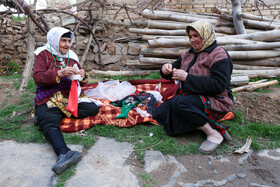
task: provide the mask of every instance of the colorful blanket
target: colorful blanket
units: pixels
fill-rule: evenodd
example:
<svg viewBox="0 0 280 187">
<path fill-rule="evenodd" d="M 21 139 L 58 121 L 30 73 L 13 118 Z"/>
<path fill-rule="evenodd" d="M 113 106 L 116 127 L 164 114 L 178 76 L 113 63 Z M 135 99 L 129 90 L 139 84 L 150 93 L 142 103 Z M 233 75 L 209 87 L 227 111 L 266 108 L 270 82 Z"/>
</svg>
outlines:
<svg viewBox="0 0 280 187">
<path fill-rule="evenodd" d="M 121 108 L 110 104 L 110 100 L 98 99 L 104 104 L 100 108 L 99 112 L 96 116 L 92 117 L 88 117 L 83 119 L 67 118 L 63 118 L 60 123 L 61 129 L 64 132 L 74 132 L 87 129 L 97 124 L 108 125 L 114 125 L 120 127 L 129 127 L 134 125 L 148 122 L 154 124 L 158 124 L 152 117 L 148 117 L 142 116 L 132 109 L 128 112 L 127 118 L 123 119 L 119 119 L 115 118 L 121 113 Z M 133 80 L 129 82 L 136 87 L 136 93 L 143 91 L 148 92 L 146 91 L 151 91 L 155 90 L 155 88 L 160 82 L 161 86 L 160 92 L 163 97 L 163 102 L 168 98 L 173 96 L 176 90 L 178 85 L 174 84 L 174 82 L 168 80 L 162 79 L 156 79 L 154 80 Z M 88 84 L 87 86 L 83 87 L 83 91 L 97 87 L 99 85 L 96 83 L 94 84 Z M 228 113 L 224 118 L 219 121 L 231 119 L 235 117 L 233 113 Z M 146 111 L 146 106 L 142 106 L 141 109 Z"/>
<path fill-rule="evenodd" d="M 104 104 L 100 108 L 99 112 L 96 116 L 92 117 L 88 117 L 83 119 L 67 118 L 63 118 L 60 123 L 61 129 L 64 132 L 73 132 L 87 129 L 97 124 L 110 125 L 114 125 L 120 127 L 128 127 L 143 123 L 148 122 L 155 124 L 159 124 L 151 117 L 144 117 L 139 114 L 133 109 L 130 110 L 127 116 L 127 118 L 123 119 L 119 119 L 115 118 L 121 113 L 121 108 L 110 104 L 110 100 L 98 99 Z M 157 84 L 161 83 L 161 89 L 160 91 L 163 96 L 164 101 L 168 95 L 171 95 L 168 91 L 172 90 L 170 88 L 174 87 L 174 83 L 170 81 L 162 79 L 157 79 L 155 80 L 133 80 L 129 82 L 136 87 L 136 93 L 143 91 L 147 92 L 148 91 L 153 91 Z M 99 85 L 97 84 L 88 84 L 87 86 L 83 87 L 83 91 L 94 88 Z M 141 107 L 141 109 L 146 111 L 145 105 Z"/>
</svg>

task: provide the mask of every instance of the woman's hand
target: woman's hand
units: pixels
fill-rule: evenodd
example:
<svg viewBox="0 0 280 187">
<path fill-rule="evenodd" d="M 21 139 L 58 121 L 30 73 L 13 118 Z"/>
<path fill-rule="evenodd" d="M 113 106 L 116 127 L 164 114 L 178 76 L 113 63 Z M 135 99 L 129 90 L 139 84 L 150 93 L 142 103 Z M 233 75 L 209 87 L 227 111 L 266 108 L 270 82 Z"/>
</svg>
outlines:
<svg viewBox="0 0 280 187">
<path fill-rule="evenodd" d="M 77 73 L 77 72 L 76 68 L 72 67 L 68 67 L 64 68 L 58 71 L 57 73 L 58 77 L 63 78 L 63 77 L 67 77 L 72 75 L 76 75 Z"/>
<path fill-rule="evenodd" d="M 85 71 L 82 69 L 81 69 L 77 71 L 77 75 L 80 75 L 82 79 L 85 77 Z"/>
<path fill-rule="evenodd" d="M 184 81 L 182 82 L 186 81 L 186 80 L 188 73 L 186 71 L 179 69 L 173 69 L 173 75 L 172 79 L 180 81 Z"/>
<path fill-rule="evenodd" d="M 173 73 L 172 72 L 172 64 L 168 63 L 166 65 L 165 63 L 162 67 L 162 73 L 166 75 Z"/>
</svg>

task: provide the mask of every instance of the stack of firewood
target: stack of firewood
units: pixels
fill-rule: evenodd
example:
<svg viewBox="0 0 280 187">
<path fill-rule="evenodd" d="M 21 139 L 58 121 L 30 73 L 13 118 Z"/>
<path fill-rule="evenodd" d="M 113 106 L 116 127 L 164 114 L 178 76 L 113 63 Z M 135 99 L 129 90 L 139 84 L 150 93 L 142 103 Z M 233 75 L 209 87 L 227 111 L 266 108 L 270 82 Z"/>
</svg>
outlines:
<svg viewBox="0 0 280 187">
<path fill-rule="evenodd" d="M 185 27 L 189 23 L 199 20 L 206 20 L 210 22 L 214 25 L 218 44 L 227 50 L 233 61 L 234 67 L 232 78 L 232 86 L 246 85 L 245 90 L 250 91 L 251 88 L 257 88 L 265 86 L 279 83 L 275 81 L 271 82 L 264 80 L 249 85 L 249 78 L 255 78 L 259 77 L 268 78 L 280 76 L 280 21 L 249 15 L 242 15 L 247 34 L 240 35 L 236 35 L 231 15 L 220 11 L 216 11 L 218 14 L 205 15 L 193 13 L 184 13 L 168 11 L 161 11 L 159 10 L 153 11 L 145 9 L 142 16 L 148 19 L 148 27 L 144 29 L 131 28 L 130 32 L 142 35 L 142 40 L 146 41 L 147 45 L 141 48 L 141 53 L 139 56 L 139 61 L 127 62 L 140 68 L 154 67 L 159 68 L 165 63 L 174 61 L 183 53 L 190 48 L 190 43 L 186 35 Z"/>
</svg>

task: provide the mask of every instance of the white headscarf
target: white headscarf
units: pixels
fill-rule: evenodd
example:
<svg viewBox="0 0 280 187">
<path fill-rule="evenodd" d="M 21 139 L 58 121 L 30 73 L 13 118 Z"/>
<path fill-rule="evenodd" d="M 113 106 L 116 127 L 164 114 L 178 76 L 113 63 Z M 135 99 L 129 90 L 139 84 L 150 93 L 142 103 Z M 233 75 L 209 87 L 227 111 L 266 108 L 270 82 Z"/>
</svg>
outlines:
<svg viewBox="0 0 280 187">
<path fill-rule="evenodd" d="M 74 38 L 74 33 L 69 30 L 65 28 L 59 27 L 53 27 L 52 30 L 51 28 L 47 34 L 47 41 L 46 45 L 38 48 L 33 52 L 37 55 L 44 50 L 47 50 L 54 55 L 58 57 L 67 58 L 68 58 L 68 54 L 61 54 L 59 51 L 59 44 L 61 36 L 66 33 L 70 32 L 71 45 L 73 44 Z M 76 54 L 70 49 L 68 53 L 69 53 L 69 58 L 70 58 L 78 62 L 79 62 L 79 60 Z"/>
</svg>

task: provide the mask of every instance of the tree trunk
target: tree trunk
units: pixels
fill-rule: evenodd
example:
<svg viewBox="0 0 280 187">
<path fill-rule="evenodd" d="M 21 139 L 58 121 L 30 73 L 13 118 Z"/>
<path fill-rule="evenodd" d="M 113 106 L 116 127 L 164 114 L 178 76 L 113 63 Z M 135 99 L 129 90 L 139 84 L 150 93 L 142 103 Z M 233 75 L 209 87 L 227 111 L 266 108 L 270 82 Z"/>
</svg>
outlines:
<svg viewBox="0 0 280 187">
<path fill-rule="evenodd" d="M 240 15 L 241 15 L 241 0 L 232 0 L 232 11 L 234 27 L 236 31 L 237 34 L 246 34 L 245 26 L 244 25 Z"/>
<path fill-rule="evenodd" d="M 27 56 L 25 66 L 22 74 L 22 78 L 21 83 L 19 89 L 20 91 L 24 90 L 28 83 L 30 79 L 32 73 L 33 63 L 34 65 L 34 60 L 35 54 L 34 56 L 35 46 L 34 29 L 34 24 L 29 16 L 28 21 L 28 41 L 27 52 Z"/>
</svg>

